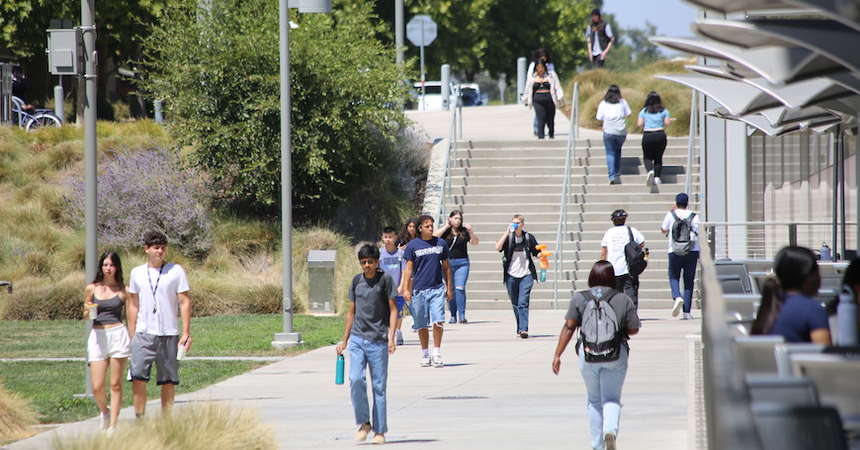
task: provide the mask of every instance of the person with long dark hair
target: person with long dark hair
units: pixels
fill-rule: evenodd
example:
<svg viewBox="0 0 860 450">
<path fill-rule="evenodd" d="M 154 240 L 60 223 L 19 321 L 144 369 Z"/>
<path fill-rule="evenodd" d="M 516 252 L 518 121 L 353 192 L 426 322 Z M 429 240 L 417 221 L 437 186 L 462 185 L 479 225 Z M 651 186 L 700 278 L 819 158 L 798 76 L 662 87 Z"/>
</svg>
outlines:
<svg viewBox="0 0 860 450">
<path fill-rule="evenodd" d="M 107 251 L 100 256 L 95 279 L 85 288 L 85 299 L 86 313 L 93 322 L 91 331 L 88 338 L 88 363 L 90 367 L 94 399 L 100 411 L 101 428 L 111 430 L 115 428 L 122 405 L 122 380 L 125 373 L 124 366 L 130 354 L 130 335 L 123 321 L 124 308 L 127 297 L 120 256 L 114 252 Z M 109 408 L 104 384 L 110 368 L 110 388 L 111 392 Z"/>
<path fill-rule="evenodd" d="M 418 217 L 413 217 L 408 220 L 404 225 L 398 237 L 396 244 L 397 248 L 405 249 L 406 245 L 413 239 L 417 238 L 418 234 Z"/>
<path fill-rule="evenodd" d="M 534 108 L 538 124 L 537 135 L 538 139 L 545 139 L 545 129 L 548 129 L 549 138 L 554 140 L 554 124 L 556 108 L 561 106 L 563 101 L 563 93 L 560 80 L 555 72 L 549 72 L 546 61 L 536 61 L 534 74 L 530 74 L 526 85 L 525 100 L 526 106 Z"/>
<path fill-rule="evenodd" d="M 620 399 L 627 370 L 630 349 L 628 343 L 629 337 L 638 333 L 641 323 L 632 300 L 623 293 L 615 290 L 615 275 L 612 263 L 602 260 L 594 263 L 588 279 L 589 289 L 575 293 L 570 302 L 552 362 L 552 372 L 557 375 L 560 371 L 562 355 L 575 332 L 579 329 L 576 348 L 579 359 L 579 367 L 587 389 L 587 408 L 592 449 L 615 450 L 619 428 L 621 406 Z M 596 329 L 602 330 L 605 338 L 597 342 L 594 338 Z M 606 330 L 612 330 L 611 336 L 606 336 Z"/>
<path fill-rule="evenodd" d="M 643 106 L 639 113 L 637 123 L 639 128 L 643 128 L 642 146 L 643 152 L 643 159 L 647 172 L 646 185 L 662 184 L 661 176 L 663 167 L 663 155 L 668 142 L 665 127 L 669 126 L 674 119 L 670 118 L 669 111 L 663 105 L 660 95 L 652 90 L 647 96 Z"/>
<path fill-rule="evenodd" d="M 603 139 L 606 153 L 609 184 L 620 184 L 620 168 L 622 147 L 626 139 L 627 132 L 626 127 L 626 119 L 631 113 L 629 106 L 622 96 L 620 89 L 617 85 L 613 84 L 607 90 L 597 109 L 596 119 L 603 121 Z"/>
<path fill-rule="evenodd" d="M 551 54 L 546 48 L 538 48 L 533 53 L 532 61 L 530 63 L 527 69 L 527 77 L 533 76 L 535 72 L 536 63 L 540 61 L 545 63 L 548 72 L 553 73 L 555 72 L 555 68 Z M 537 137 L 539 128 L 539 119 L 535 115 L 533 123 L 533 134 Z M 564 99 L 563 91 L 560 82 L 557 86 L 559 90 L 555 95 L 560 99 Z"/>
<path fill-rule="evenodd" d="M 780 250 L 775 257 L 773 271 L 776 277 L 770 277 L 763 283 L 761 302 L 752 329 L 752 335 L 782 335 L 786 342 L 809 342 L 827 345 L 831 343 L 828 316 L 820 302 L 815 299 L 821 284 L 821 278 L 815 254 L 806 247 L 788 246 Z"/>
<path fill-rule="evenodd" d="M 474 232 L 471 225 L 464 223 L 461 210 L 453 210 L 450 214 L 447 223 L 433 234 L 445 240 L 449 249 L 449 263 L 451 267 L 454 285 L 454 299 L 448 302 L 451 317 L 449 323 L 457 323 L 459 317 L 459 323 L 467 323 L 466 314 L 466 284 L 468 280 L 470 265 L 467 244 L 478 245 L 479 241 L 478 237 Z"/>
</svg>

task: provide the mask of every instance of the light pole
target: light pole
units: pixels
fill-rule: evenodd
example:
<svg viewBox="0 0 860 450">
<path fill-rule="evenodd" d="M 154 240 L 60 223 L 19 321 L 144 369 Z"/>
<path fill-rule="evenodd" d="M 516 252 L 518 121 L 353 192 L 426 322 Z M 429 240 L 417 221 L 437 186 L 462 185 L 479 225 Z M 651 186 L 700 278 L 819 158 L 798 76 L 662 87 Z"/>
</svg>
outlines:
<svg viewBox="0 0 860 450">
<path fill-rule="evenodd" d="M 395 0 L 395 37 L 396 59 L 397 66 L 402 66 L 404 62 L 404 9 L 403 0 Z"/>
<path fill-rule="evenodd" d="M 94 280 L 97 269 L 97 166 L 96 123 L 97 89 L 96 53 L 95 46 L 96 36 L 94 0 L 81 0 L 81 27 L 85 63 L 84 78 L 85 91 L 84 106 L 85 196 L 85 264 L 86 282 Z M 86 397 L 92 396 L 92 387 L 89 370 L 85 367 Z M 87 337 L 92 326 L 92 320 L 86 320 Z"/>
<path fill-rule="evenodd" d="M 279 0 L 280 71 L 281 145 L 281 198 L 282 220 L 282 254 L 283 266 L 282 295 L 283 331 L 275 334 L 272 343 L 273 348 L 283 349 L 301 343 L 301 335 L 293 330 L 292 291 L 292 244 L 291 240 L 292 216 L 291 160 L 290 135 L 290 96 L 289 73 L 289 8 L 298 8 L 300 13 L 325 13 L 331 11 L 331 0 Z"/>
</svg>

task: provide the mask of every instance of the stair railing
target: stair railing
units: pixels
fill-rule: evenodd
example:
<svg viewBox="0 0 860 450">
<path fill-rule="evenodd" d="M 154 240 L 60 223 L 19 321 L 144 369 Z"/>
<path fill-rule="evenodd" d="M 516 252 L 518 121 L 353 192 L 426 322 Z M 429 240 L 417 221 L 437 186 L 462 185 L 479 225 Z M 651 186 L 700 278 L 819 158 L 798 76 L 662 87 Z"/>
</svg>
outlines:
<svg viewBox="0 0 860 450">
<path fill-rule="evenodd" d="M 436 226 L 441 226 L 445 221 L 445 216 L 448 198 L 450 198 L 452 193 L 452 161 L 456 157 L 458 140 L 462 138 L 462 97 L 458 94 L 456 104 L 451 109 L 452 111 L 449 132 L 448 149 L 444 159 L 444 170 L 443 185 L 441 191 L 441 197 L 437 214 Z"/>
<path fill-rule="evenodd" d="M 567 208 L 569 203 L 571 170 L 573 156 L 578 135 L 579 95 L 579 89 L 578 82 L 574 84 L 571 100 L 570 129 L 566 148 L 565 163 L 560 202 L 559 221 L 556 234 L 555 271 L 553 285 L 553 308 L 558 310 L 559 290 L 559 281 L 562 275 L 563 271 L 561 267 L 564 261 L 564 237 L 567 236 L 567 217 L 568 213 Z"/>
<path fill-rule="evenodd" d="M 685 176 L 685 191 L 689 196 L 691 192 L 693 159 L 695 143 L 695 138 L 698 134 L 698 116 L 697 91 L 693 88 L 692 92 L 689 129 L 688 148 L 686 169 Z"/>
</svg>

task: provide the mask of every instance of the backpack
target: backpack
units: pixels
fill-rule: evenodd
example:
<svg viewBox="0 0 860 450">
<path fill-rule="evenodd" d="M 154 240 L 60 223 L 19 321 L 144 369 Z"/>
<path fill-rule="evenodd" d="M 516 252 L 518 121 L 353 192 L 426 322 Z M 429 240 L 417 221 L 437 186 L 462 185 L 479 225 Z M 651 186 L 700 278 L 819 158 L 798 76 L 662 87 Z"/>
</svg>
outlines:
<svg viewBox="0 0 860 450">
<path fill-rule="evenodd" d="M 697 213 L 691 213 L 686 219 L 680 219 L 674 210 L 670 212 L 675 221 L 672 226 L 671 233 L 671 249 L 674 254 L 681 256 L 687 255 L 693 247 L 693 241 L 690 236 L 693 234 L 692 221 L 696 214 Z"/>
<path fill-rule="evenodd" d="M 580 341 L 585 361 L 595 363 L 616 361 L 620 356 L 620 351 L 622 336 L 617 317 L 610 304 L 611 300 L 618 292 L 608 287 L 606 292 L 598 299 L 588 290 L 580 292 L 587 299 L 581 315 L 580 336 Z"/>
<path fill-rule="evenodd" d="M 632 276 L 636 276 L 642 273 L 647 266 L 644 249 L 637 243 L 636 243 L 630 227 L 627 227 L 629 235 L 629 242 L 623 247 L 628 269 L 628 273 Z"/>
</svg>

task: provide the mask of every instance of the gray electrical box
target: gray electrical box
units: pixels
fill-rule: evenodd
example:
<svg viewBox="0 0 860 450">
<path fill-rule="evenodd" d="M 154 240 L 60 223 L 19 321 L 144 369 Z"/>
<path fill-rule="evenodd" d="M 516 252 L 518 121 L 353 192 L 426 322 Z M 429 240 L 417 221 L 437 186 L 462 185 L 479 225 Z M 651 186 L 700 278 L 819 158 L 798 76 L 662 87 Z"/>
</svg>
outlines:
<svg viewBox="0 0 860 450">
<path fill-rule="evenodd" d="M 309 293 L 308 305 L 310 313 L 334 313 L 334 290 L 336 251 L 332 250 L 310 250 L 308 256 Z"/>
<path fill-rule="evenodd" d="M 48 46 L 47 50 L 49 71 L 52 75 L 80 75 L 83 73 L 81 37 L 80 32 L 76 29 L 48 29 Z"/>
</svg>

